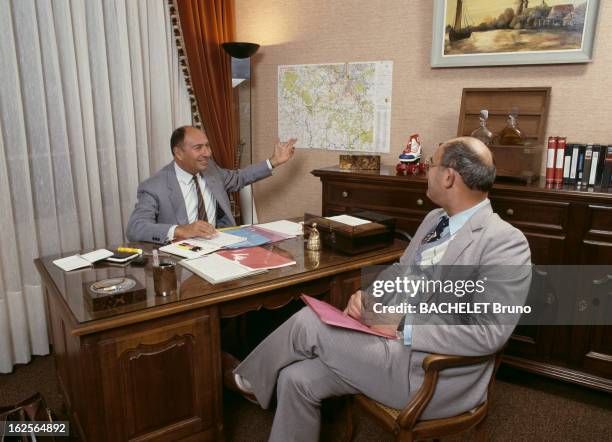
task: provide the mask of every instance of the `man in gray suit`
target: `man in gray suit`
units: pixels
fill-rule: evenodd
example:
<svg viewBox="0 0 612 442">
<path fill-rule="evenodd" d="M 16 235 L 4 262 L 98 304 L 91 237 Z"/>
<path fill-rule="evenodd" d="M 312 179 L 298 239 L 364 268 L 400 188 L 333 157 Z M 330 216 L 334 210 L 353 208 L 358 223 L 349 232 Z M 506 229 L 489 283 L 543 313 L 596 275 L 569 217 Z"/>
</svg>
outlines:
<svg viewBox="0 0 612 442">
<path fill-rule="evenodd" d="M 211 148 L 206 134 L 198 128 L 187 126 L 176 128 L 172 135 L 170 144 L 174 160 L 138 186 L 137 201 L 127 226 L 127 237 L 129 241 L 139 241 L 161 243 L 193 237 L 209 238 L 215 235 L 216 227 L 226 227 L 236 225 L 231 210 L 228 192 L 235 192 L 254 182 L 272 175 L 272 170 L 290 159 L 294 153 L 296 140 L 292 139 L 285 143 L 278 142 L 271 158 L 239 170 L 230 170 L 219 167 L 212 158 Z"/>
<path fill-rule="evenodd" d="M 264 408 L 269 407 L 275 388 L 278 403 L 270 437 L 270 441 L 313 441 L 319 438 L 320 416 L 319 406 L 323 398 L 361 393 L 390 407 L 403 408 L 423 383 L 422 361 L 430 353 L 471 356 L 491 354 L 503 347 L 515 324 L 437 325 L 418 325 L 409 320 L 371 328 L 388 333 L 397 332 L 403 339 L 393 340 L 326 325 L 308 308 L 304 308 L 267 337 L 233 372 L 233 376 L 225 375 L 235 388 L 255 399 Z M 524 304 L 531 278 L 529 246 L 523 234 L 494 213 L 487 197 L 495 177 L 495 168 L 490 150 L 477 139 L 465 137 L 451 140 L 440 146 L 430 160 L 427 196 L 441 207 L 429 213 L 420 225 L 398 265 L 439 266 L 480 266 L 504 268 L 503 276 L 490 274 L 488 282 L 508 304 Z M 484 401 L 488 382 L 493 370 L 493 362 L 483 364 L 443 370 L 434 395 L 421 417 L 427 419 L 454 415 L 470 410 Z M 357 319 L 362 318 L 362 292 L 358 291 L 351 296 L 345 312 Z M 511 266 L 516 270 L 506 273 Z"/>
</svg>

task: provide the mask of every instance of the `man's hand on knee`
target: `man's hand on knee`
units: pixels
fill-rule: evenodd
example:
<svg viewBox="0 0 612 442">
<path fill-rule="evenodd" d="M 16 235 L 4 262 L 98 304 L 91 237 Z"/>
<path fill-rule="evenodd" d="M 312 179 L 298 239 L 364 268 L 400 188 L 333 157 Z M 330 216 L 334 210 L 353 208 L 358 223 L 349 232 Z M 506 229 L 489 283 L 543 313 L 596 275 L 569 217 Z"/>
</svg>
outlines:
<svg viewBox="0 0 612 442">
<path fill-rule="evenodd" d="M 345 313 L 354 318 L 360 320 L 361 318 L 361 308 L 362 306 L 361 301 L 361 297 L 362 293 L 360 289 L 351 296 L 343 313 Z"/>
</svg>

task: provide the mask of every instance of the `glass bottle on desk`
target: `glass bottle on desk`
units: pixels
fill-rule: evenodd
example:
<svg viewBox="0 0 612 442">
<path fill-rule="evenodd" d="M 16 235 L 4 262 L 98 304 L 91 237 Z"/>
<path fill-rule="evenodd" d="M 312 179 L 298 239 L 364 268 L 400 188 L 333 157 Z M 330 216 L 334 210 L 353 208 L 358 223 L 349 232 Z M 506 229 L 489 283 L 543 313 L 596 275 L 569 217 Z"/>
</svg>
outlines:
<svg viewBox="0 0 612 442">
<path fill-rule="evenodd" d="M 518 109 L 514 107 L 508 117 L 508 122 L 506 126 L 499 134 L 499 144 L 506 145 L 525 145 L 525 136 L 518 126 L 517 121 Z"/>
<path fill-rule="evenodd" d="M 479 118 L 480 122 L 480 126 L 471 133 L 471 136 L 480 140 L 486 145 L 490 145 L 493 139 L 493 135 L 491 131 L 487 128 L 488 110 L 484 109 L 480 111 L 480 116 Z"/>
</svg>

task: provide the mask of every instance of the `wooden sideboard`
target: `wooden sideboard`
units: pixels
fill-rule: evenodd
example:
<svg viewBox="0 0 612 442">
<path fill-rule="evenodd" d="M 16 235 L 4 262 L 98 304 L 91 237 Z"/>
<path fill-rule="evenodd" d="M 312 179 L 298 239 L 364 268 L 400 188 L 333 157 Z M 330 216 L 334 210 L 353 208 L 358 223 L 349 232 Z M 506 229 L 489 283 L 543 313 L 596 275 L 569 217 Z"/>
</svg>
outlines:
<svg viewBox="0 0 612 442">
<path fill-rule="evenodd" d="M 558 190 L 546 189 L 542 181 L 528 185 L 497 182 L 489 196 L 494 210 L 503 218 L 521 230 L 529 240 L 534 264 L 574 265 L 612 264 L 612 193 L 599 191 L 580 191 L 568 187 Z M 504 363 L 529 371 L 612 392 L 612 326 L 600 325 L 596 326 L 518 326 L 509 343 L 504 358 Z M 425 177 L 396 176 L 394 167 L 383 166 L 380 171 L 348 171 L 335 167 L 321 168 L 311 172 L 322 180 L 322 212 L 324 216 L 335 215 L 358 210 L 371 210 L 397 217 L 397 227 L 413 235 L 425 215 L 437 206 L 426 197 L 427 181 Z"/>
</svg>

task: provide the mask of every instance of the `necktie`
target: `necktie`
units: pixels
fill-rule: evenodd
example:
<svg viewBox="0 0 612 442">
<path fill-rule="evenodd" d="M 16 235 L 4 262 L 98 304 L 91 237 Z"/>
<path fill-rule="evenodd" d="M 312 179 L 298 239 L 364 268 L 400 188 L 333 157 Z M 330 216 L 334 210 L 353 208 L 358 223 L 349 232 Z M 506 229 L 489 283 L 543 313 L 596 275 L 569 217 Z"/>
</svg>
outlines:
<svg viewBox="0 0 612 442">
<path fill-rule="evenodd" d="M 201 191 L 197 174 L 192 176 L 194 181 L 198 199 L 198 211 L 197 220 L 202 220 L 208 222 L 204 199 Z"/>
<path fill-rule="evenodd" d="M 436 241 L 440 239 L 443 232 L 449 225 L 449 217 L 445 215 L 440 218 L 440 219 L 435 229 L 426 236 L 423 240 L 424 244 L 430 243 Z"/>
</svg>

